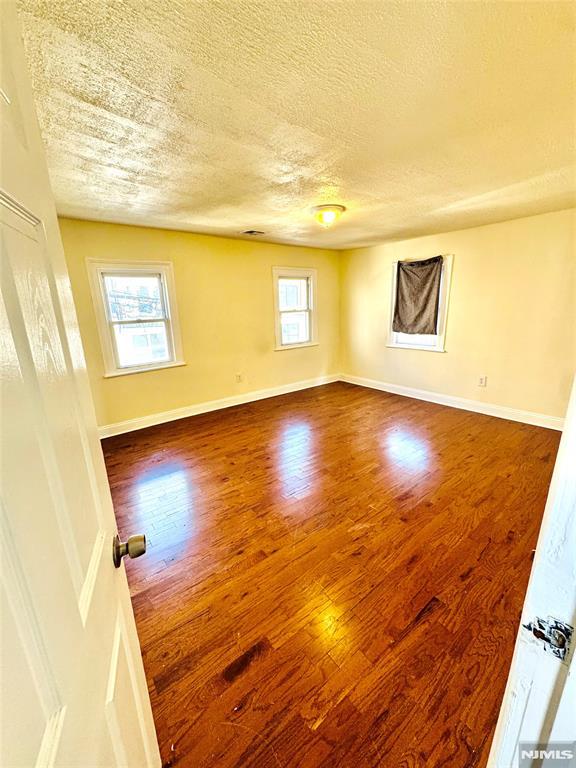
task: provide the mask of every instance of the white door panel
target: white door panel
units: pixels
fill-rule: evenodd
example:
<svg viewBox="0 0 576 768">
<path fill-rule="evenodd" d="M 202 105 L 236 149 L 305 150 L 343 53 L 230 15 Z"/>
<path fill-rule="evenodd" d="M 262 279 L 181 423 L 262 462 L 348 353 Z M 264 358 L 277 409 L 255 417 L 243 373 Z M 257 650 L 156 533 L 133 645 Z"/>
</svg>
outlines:
<svg viewBox="0 0 576 768">
<path fill-rule="evenodd" d="M 3 583 L 1 591 L 0 606 L 3 624 L 3 639 L 1 651 L 1 660 L 3 675 L 1 690 L 2 702 L 2 713 L 6 720 L 5 727 L 14 735 L 8 744 L 4 758 L 6 764 L 25 768 L 36 764 L 42 742 L 42 735 L 47 725 L 45 711 L 33 669 L 25 652 L 26 634 L 18 629 L 17 615 L 14 611 L 14 607 L 8 598 L 8 591 Z M 22 691 L 22 695 L 14 699 L 11 693 L 15 690 Z"/>
<path fill-rule="evenodd" d="M 2 124 L 2 159 L 0 188 L 0 339 L 2 387 L 2 496 L 0 540 L 2 551 L 2 737 L 0 741 L 0 765 L 4 768 L 63 766 L 74 768 L 153 767 L 160 763 L 147 689 L 123 565 L 117 571 L 111 558 L 115 523 L 71 294 L 24 59 L 14 4 L 2 1 L 2 59 L 0 105 Z"/>
<path fill-rule="evenodd" d="M 6 222 L 15 216 L 0 205 L 0 220 L 2 224 L 2 293 L 10 313 L 10 332 L 14 349 L 19 349 L 17 362 L 21 378 L 20 385 L 15 393 L 14 408 L 27 409 L 37 400 L 33 409 L 33 427 L 51 485 L 51 495 L 65 548 L 64 556 L 79 598 L 88 572 L 92 550 L 100 529 L 97 516 L 74 514 L 74 510 L 83 509 L 92 495 L 87 471 L 81 471 L 67 459 L 72 455 L 83 456 L 80 430 L 74 406 L 74 387 L 64 359 L 43 260 L 43 232 L 39 225 L 34 228 L 22 221 L 23 228 L 30 230 L 26 235 Z M 6 409 L 7 426 L 14 421 L 12 430 L 6 436 L 9 446 L 20 430 L 19 422 L 12 410 Z M 21 397 L 26 390 L 26 402 Z"/>
<path fill-rule="evenodd" d="M 136 703 L 134 674 L 130 660 L 130 652 L 127 646 L 123 617 L 118 614 L 113 644 L 112 658 L 109 673 L 106 701 L 106 713 L 109 731 L 116 749 L 116 757 L 118 765 L 134 768 L 148 763 L 145 747 L 146 742 L 144 738 L 131 753 L 127 751 L 122 736 L 126 728 L 126 721 L 136 721 L 141 722 L 141 716 Z"/>
</svg>

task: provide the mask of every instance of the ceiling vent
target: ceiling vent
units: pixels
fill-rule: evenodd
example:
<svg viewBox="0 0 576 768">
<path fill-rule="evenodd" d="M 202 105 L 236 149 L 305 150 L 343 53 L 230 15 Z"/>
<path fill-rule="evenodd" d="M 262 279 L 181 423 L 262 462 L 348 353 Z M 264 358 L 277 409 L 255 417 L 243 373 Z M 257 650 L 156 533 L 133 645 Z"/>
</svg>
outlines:
<svg viewBox="0 0 576 768">
<path fill-rule="evenodd" d="M 258 236 L 266 234 L 262 231 L 258 230 L 247 230 L 243 232 L 242 233 L 242 234 L 252 236 Z"/>
</svg>

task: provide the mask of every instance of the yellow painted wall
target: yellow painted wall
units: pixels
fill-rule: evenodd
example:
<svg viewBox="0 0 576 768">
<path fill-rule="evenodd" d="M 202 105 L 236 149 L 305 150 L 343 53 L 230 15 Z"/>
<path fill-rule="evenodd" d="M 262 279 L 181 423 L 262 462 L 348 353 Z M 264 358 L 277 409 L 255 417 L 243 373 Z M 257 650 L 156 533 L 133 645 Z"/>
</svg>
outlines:
<svg viewBox="0 0 576 768">
<path fill-rule="evenodd" d="M 341 252 L 235 240 L 182 232 L 64 219 L 60 223 L 99 424 L 104 425 L 244 393 L 340 373 L 555 416 L 563 416 L 576 363 L 576 210 L 569 210 L 367 248 Z M 169 260 L 173 262 L 186 366 L 106 379 L 86 266 L 86 258 L 118 260 Z M 440 253 L 454 253 L 454 260 L 445 353 L 387 348 L 393 262 L 397 259 L 422 258 Z M 318 270 L 319 346 L 274 352 L 272 266 L 314 267 Z M 489 376 L 486 389 L 476 386 L 480 375 Z M 236 372 L 244 376 L 242 383 L 235 382 Z"/>
<path fill-rule="evenodd" d="M 337 252 L 316 249 L 234 240 L 190 233 L 66 219 L 60 219 L 60 225 L 96 409 L 98 424 L 104 425 L 226 397 L 337 373 L 339 369 L 339 259 Z M 177 297 L 186 366 L 109 378 L 103 378 L 104 367 L 86 266 L 86 258 L 113 260 L 169 260 L 173 262 Z M 318 269 L 318 346 L 275 352 L 272 271 L 273 266 L 312 267 Z M 242 373 L 245 381 L 236 384 L 235 373 Z"/>
<path fill-rule="evenodd" d="M 341 370 L 347 374 L 554 416 L 564 416 L 576 362 L 576 211 L 568 210 L 475 228 L 343 252 L 341 259 Z M 454 258 L 446 340 L 446 353 L 387 348 L 391 294 L 392 262 L 397 259 L 417 259 L 453 252 Z M 476 384 L 480 375 L 488 375 L 488 386 L 480 389 Z"/>
</svg>

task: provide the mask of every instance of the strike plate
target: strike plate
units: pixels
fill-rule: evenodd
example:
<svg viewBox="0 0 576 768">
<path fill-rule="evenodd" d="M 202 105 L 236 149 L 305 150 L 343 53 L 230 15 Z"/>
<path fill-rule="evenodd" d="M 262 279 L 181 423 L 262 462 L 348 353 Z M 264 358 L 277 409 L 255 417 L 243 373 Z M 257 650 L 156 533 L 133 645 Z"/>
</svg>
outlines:
<svg viewBox="0 0 576 768">
<path fill-rule="evenodd" d="M 545 651 L 551 653 L 563 662 L 566 659 L 568 654 L 573 633 L 573 627 L 552 617 L 548 617 L 547 620 L 536 618 L 531 622 L 522 626 L 527 630 L 537 639 L 541 641 Z"/>
</svg>

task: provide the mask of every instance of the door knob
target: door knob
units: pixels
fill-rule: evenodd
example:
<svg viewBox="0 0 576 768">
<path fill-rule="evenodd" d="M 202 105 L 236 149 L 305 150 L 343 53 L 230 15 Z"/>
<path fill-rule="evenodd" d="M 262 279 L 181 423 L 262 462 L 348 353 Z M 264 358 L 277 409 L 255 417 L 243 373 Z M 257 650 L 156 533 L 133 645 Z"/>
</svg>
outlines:
<svg viewBox="0 0 576 768">
<path fill-rule="evenodd" d="M 116 568 L 120 567 L 121 562 L 123 557 L 127 555 L 132 559 L 139 557 L 146 552 L 146 536 L 143 534 L 138 534 L 129 537 L 126 542 L 121 542 L 117 534 L 113 540 L 113 561 Z"/>
</svg>

